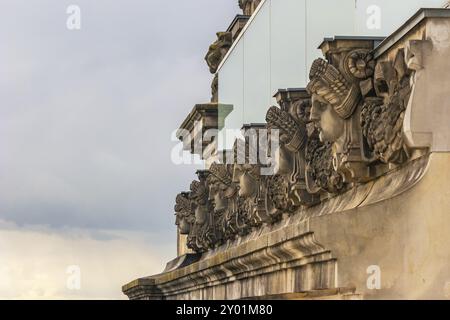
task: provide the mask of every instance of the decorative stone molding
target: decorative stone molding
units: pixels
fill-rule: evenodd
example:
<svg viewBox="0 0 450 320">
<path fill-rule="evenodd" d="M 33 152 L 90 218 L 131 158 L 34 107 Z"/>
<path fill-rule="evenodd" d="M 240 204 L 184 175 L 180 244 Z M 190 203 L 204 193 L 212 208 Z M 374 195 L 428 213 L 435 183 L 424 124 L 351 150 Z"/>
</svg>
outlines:
<svg viewBox="0 0 450 320">
<path fill-rule="evenodd" d="M 320 141 L 318 130 L 313 130 L 310 134 L 308 140 L 308 144 L 306 148 L 306 168 L 305 177 L 307 189 L 311 194 L 319 194 L 323 192 L 331 194 L 338 194 L 343 192 L 346 187 L 343 176 L 336 171 L 333 164 L 332 147 L 331 143 L 327 142 L 324 143 Z"/>
<path fill-rule="evenodd" d="M 395 166 L 409 161 L 417 151 L 405 143 L 404 121 L 409 103 L 416 72 L 425 68 L 424 52 L 428 52 L 434 47 L 428 40 L 409 42 L 402 48 L 397 49 L 385 59 L 374 60 L 373 48 L 378 38 L 342 38 L 326 39 L 321 46 L 326 59 L 316 59 L 311 67 L 310 82 L 306 89 L 292 89 L 280 90 L 275 96 L 280 107 L 270 107 L 266 116 L 267 124 L 253 124 L 244 126 L 244 132 L 258 132 L 255 141 L 246 135 L 246 140 L 236 140 L 234 151 L 235 161 L 231 164 L 213 164 L 207 174 L 208 178 L 193 183 L 189 195 L 193 209 L 189 212 L 186 195 L 177 197 L 177 223 L 180 234 L 188 234 L 188 247 L 196 252 L 204 252 L 252 232 L 274 224 L 288 216 L 297 214 L 306 208 L 315 206 L 329 198 L 343 193 L 361 183 L 367 183 L 388 172 Z M 280 137 L 276 172 L 271 176 L 262 175 L 261 154 L 269 154 L 258 144 L 261 136 L 260 129 L 276 130 Z M 193 132 L 192 120 L 196 119 L 207 122 L 203 129 L 218 128 L 216 104 L 198 105 L 183 127 Z"/>
<path fill-rule="evenodd" d="M 207 103 L 203 104 L 196 104 L 192 110 L 183 122 L 176 134 L 178 139 L 184 143 L 184 150 L 188 150 L 193 154 L 198 154 L 203 160 L 204 156 L 204 152 L 210 144 L 215 144 L 216 142 L 205 133 L 209 130 L 220 130 L 223 128 L 225 119 L 232 110 L 233 106 L 215 103 Z"/>
<path fill-rule="evenodd" d="M 450 84 L 445 71 L 450 67 L 450 63 L 447 57 L 450 53 L 448 31 L 450 27 L 450 9 L 421 9 L 399 29 L 388 37 L 373 53 L 380 64 L 390 66 L 399 52 L 403 51 L 407 68 L 406 72 L 411 82 L 411 91 L 409 99 L 405 99 L 400 95 L 399 99 L 404 100 L 407 104 L 404 115 L 402 132 L 404 142 L 413 154 L 419 150 L 421 154 L 427 150 L 438 152 L 450 152 L 450 133 L 447 128 L 450 120 L 448 93 L 446 91 Z M 389 70 L 393 68 L 385 67 Z"/>
<path fill-rule="evenodd" d="M 269 176 L 261 174 L 267 165 L 260 158 L 277 147 L 253 144 L 249 137 L 235 142 L 233 163 L 213 163 L 207 171 L 198 171 L 199 180 L 192 183 L 189 191 L 177 195 L 175 209 L 177 232 L 187 236 L 188 246 L 197 254 L 181 256 L 169 263 L 164 274 L 133 281 L 122 289 L 131 299 L 237 299 L 271 297 L 308 297 L 317 292 L 349 292 L 351 296 L 386 297 L 386 290 L 368 291 L 366 273 L 368 260 L 378 259 L 386 272 L 382 275 L 400 298 L 410 298 L 412 289 L 425 285 L 423 279 L 431 273 L 449 277 L 447 261 L 450 255 L 441 238 L 447 235 L 449 199 L 448 195 L 450 138 L 450 103 L 448 97 L 450 61 L 450 10 L 423 9 L 397 31 L 382 42 L 379 38 L 338 37 L 325 40 L 320 47 L 324 56 L 312 63 L 308 88 L 279 90 L 275 96 L 280 107 L 271 106 L 266 115 L 267 124 L 244 125 L 244 131 L 267 129 L 259 132 L 256 140 L 268 133 L 279 132 L 280 141 L 276 172 Z M 221 128 L 218 104 L 196 105 L 181 127 L 192 135 L 185 145 L 194 153 L 194 137 L 203 136 L 207 128 Z M 427 279 L 429 293 L 425 297 L 437 295 L 435 280 Z M 399 256 L 411 266 L 420 271 L 411 273 L 398 263 Z M 416 251 L 413 255 L 404 247 L 407 243 Z M 243 7 L 257 2 L 241 1 Z M 201 123 L 201 129 L 194 128 L 196 123 Z"/>
<path fill-rule="evenodd" d="M 234 42 L 240 34 L 250 18 L 250 16 L 248 15 L 237 15 L 233 20 L 229 27 L 228 26 L 227 32 L 231 32 L 232 36 L 232 41 Z"/>
<path fill-rule="evenodd" d="M 204 257 L 202 261 L 196 262 L 181 269 L 149 278 L 139 279 L 123 287 L 123 291 L 132 299 L 200 299 L 208 297 L 214 299 L 238 299 L 292 293 L 310 292 L 335 288 L 336 261 L 332 256 L 331 252 L 318 243 L 313 233 L 308 231 L 308 226 L 303 223 L 292 228 L 281 229 L 254 239 L 245 244 L 230 247 L 227 251 L 216 252 Z M 276 284 L 276 278 L 284 274 L 294 281 Z M 282 241 L 286 234 L 293 235 L 288 240 Z M 236 287 L 241 280 L 245 282 Z"/>
</svg>

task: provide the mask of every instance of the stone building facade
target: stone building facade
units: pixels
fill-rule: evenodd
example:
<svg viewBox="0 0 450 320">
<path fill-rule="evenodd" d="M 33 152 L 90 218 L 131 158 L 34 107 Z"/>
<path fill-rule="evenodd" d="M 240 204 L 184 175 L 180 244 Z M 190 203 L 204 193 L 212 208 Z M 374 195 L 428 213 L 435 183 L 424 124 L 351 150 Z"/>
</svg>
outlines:
<svg viewBox="0 0 450 320">
<path fill-rule="evenodd" d="M 187 150 L 198 154 L 206 160 L 207 170 L 197 172 L 198 179 L 176 197 L 175 213 L 178 232 L 178 257 L 169 263 L 163 273 L 135 280 L 123 286 L 123 293 L 132 299 L 450 299 L 450 125 L 450 9 L 422 9 L 384 40 L 366 37 L 328 37 L 320 45 L 323 55 L 310 66 L 309 82 L 306 88 L 281 89 L 274 95 L 279 106 L 266 107 L 266 123 L 245 125 L 242 131 L 257 132 L 257 141 L 277 133 L 277 145 L 252 143 L 251 134 L 236 142 L 233 150 L 218 150 L 215 139 L 203 140 L 199 149 L 195 148 L 195 137 L 221 127 L 221 121 L 233 107 L 220 108 L 217 99 L 218 79 L 213 80 L 211 102 L 195 106 L 180 128 L 191 133 L 191 140 L 183 141 Z M 238 1 L 245 14 L 236 17 L 228 31 L 217 33 L 217 41 L 211 45 L 205 59 L 213 74 L 260 0 Z M 201 130 L 195 133 L 195 123 L 202 123 Z M 265 173 L 270 166 L 276 169 L 270 174 Z M 268 163 L 262 158 L 273 153 Z"/>
</svg>

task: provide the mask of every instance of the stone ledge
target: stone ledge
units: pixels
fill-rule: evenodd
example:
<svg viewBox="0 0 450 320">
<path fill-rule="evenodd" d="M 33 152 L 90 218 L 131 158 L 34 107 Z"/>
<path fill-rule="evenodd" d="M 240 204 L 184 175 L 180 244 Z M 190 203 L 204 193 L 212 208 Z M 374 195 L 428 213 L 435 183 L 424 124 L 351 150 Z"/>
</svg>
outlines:
<svg viewBox="0 0 450 320">
<path fill-rule="evenodd" d="M 184 143 L 184 150 L 188 150 L 193 154 L 198 154 L 203 158 L 203 151 L 212 141 L 208 141 L 203 138 L 206 131 L 212 129 L 219 130 L 223 128 L 225 119 L 234 108 L 230 105 L 221 104 L 212 102 L 213 103 L 196 104 L 192 110 L 182 123 L 176 134 L 177 138 Z M 185 134 L 187 131 L 190 135 L 190 139 L 186 140 Z M 194 144 L 198 141 L 202 144 L 198 146 Z"/>
<path fill-rule="evenodd" d="M 338 290 L 336 275 L 337 269 L 337 258 L 332 251 L 318 241 L 315 236 L 315 230 L 311 230 L 311 222 L 318 223 L 317 218 L 341 214 L 357 208 L 365 208 L 374 204 L 399 196 L 412 188 L 420 181 L 427 171 L 430 157 L 424 156 L 397 168 L 369 183 L 359 185 L 344 194 L 328 200 L 318 206 L 305 209 L 275 225 L 266 227 L 251 234 L 203 254 L 201 260 L 190 265 L 158 275 L 133 281 L 123 287 L 123 292 L 132 299 L 201 299 L 205 297 L 213 299 L 240 299 L 254 297 L 268 297 L 288 294 L 298 298 L 314 298 L 314 290 Z M 323 295 L 341 299 L 342 297 L 335 294 Z M 347 298 L 358 298 L 358 295 L 351 295 Z"/>
</svg>

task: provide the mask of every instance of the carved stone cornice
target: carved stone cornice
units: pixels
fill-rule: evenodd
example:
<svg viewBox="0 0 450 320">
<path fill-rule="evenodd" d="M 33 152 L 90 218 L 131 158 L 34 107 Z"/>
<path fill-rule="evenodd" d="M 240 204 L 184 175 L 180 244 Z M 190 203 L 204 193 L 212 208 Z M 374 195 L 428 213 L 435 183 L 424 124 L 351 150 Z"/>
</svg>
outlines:
<svg viewBox="0 0 450 320">
<path fill-rule="evenodd" d="M 133 299 L 141 299 L 145 296 L 155 299 L 161 298 L 196 299 L 195 292 L 206 286 L 217 291 L 215 299 L 227 299 L 248 298 L 265 295 L 302 292 L 321 289 L 330 289 L 335 288 L 335 276 L 337 264 L 330 251 L 323 247 L 315 238 L 313 233 L 309 231 L 307 224 L 301 224 L 289 229 L 290 239 L 283 241 L 276 241 L 286 237 L 287 230 L 280 230 L 269 235 L 267 234 L 247 243 L 230 248 L 225 252 L 212 253 L 203 257 L 202 262 L 196 262 L 183 268 L 149 278 L 139 279 L 128 284 L 123 287 L 123 292 Z M 227 295 L 221 288 L 239 279 L 246 279 L 255 283 L 264 279 L 277 276 L 289 269 L 297 270 L 299 278 L 312 280 L 293 283 L 285 283 L 277 289 L 250 285 L 240 291 L 229 291 Z"/>
<path fill-rule="evenodd" d="M 207 137 L 205 137 L 205 133 L 209 130 L 220 130 L 223 128 L 225 119 L 233 109 L 232 105 L 227 105 L 215 103 L 196 104 L 192 110 L 183 122 L 176 134 L 178 139 L 184 143 L 184 150 L 190 151 L 193 154 L 198 154 L 203 160 L 204 152 L 208 145 L 214 142 Z"/>
<path fill-rule="evenodd" d="M 236 16 L 231 23 L 227 30 L 227 32 L 231 32 L 232 36 L 232 41 L 234 42 L 237 38 L 247 23 L 251 16 L 247 15 L 236 15 Z"/>
</svg>

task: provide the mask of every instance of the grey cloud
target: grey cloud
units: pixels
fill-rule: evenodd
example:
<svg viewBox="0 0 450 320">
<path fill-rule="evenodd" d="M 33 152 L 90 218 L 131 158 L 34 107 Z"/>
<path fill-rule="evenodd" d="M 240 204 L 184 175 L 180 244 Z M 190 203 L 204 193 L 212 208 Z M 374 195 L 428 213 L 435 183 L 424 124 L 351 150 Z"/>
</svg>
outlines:
<svg viewBox="0 0 450 320">
<path fill-rule="evenodd" d="M 174 237 L 173 206 L 176 193 L 188 187 L 196 167 L 171 165 L 170 153 L 174 143 L 170 141 L 171 132 L 178 126 L 194 104 L 208 100 L 211 76 L 202 60 L 208 46 L 214 39 L 216 30 L 223 30 L 237 11 L 237 6 L 228 0 L 196 0 L 190 1 L 142 0 L 76 1 L 42 0 L 33 2 L 20 0 L 3 0 L 0 24 L 1 41 L 0 59 L 5 66 L 0 77 L 0 218 L 16 222 L 21 225 L 40 224 L 61 228 L 65 226 L 93 229 L 127 229 L 152 231 Z M 65 10 L 70 3 L 80 5 L 82 12 L 82 31 L 68 31 L 65 26 L 66 15 Z"/>
</svg>

